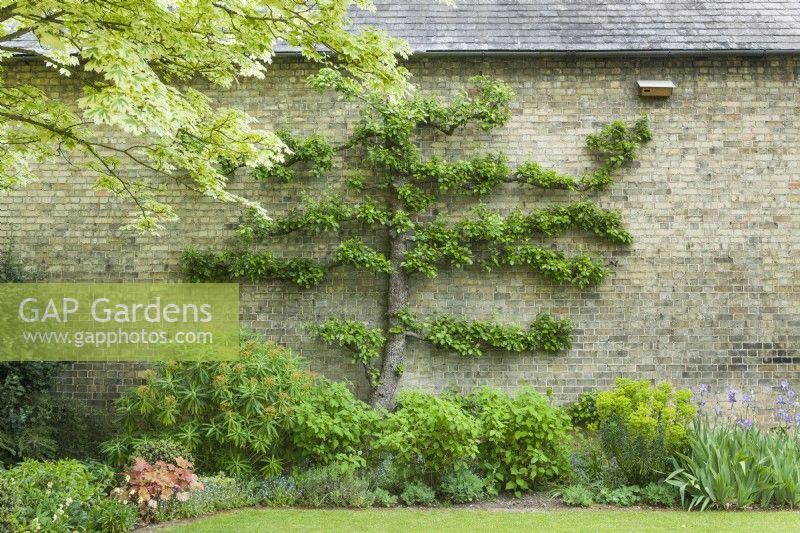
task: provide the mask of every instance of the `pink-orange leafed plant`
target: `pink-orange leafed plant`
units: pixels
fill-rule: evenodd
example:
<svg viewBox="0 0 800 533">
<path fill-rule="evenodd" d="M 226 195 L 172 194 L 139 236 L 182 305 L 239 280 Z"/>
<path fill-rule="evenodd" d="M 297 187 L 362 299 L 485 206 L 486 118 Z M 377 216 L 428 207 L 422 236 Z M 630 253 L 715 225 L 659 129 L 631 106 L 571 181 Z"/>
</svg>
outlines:
<svg viewBox="0 0 800 533">
<path fill-rule="evenodd" d="M 127 486 L 115 489 L 114 493 L 120 500 L 132 502 L 138 506 L 140 515 L 144 521 L 148 521 L 159 506 L 159 502 L 166 502 L 174 498 L 180 501 L 187 501 L 191 495 L 191 491 L 202 490 L 203 486 L 194 472 L 193 464 L 181 457 L 177 457 L 174 464 L 161 461 L 157 461 L 153 464 L 148 463 L 143 457 L 137 457 L 132 465 L 124 472 Z"/>
</svg>

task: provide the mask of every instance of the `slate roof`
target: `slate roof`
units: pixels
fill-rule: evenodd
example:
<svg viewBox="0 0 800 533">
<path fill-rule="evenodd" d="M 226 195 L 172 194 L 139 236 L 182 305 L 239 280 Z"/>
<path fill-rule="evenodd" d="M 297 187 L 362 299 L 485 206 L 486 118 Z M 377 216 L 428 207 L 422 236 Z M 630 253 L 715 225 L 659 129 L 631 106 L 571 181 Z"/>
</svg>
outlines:
<svg viewBox="0 0 800 533">
<path fill-rule="evenodd" d="M 354 10 L 352 14 L 357 26 L 368 24 L 382 29 L 391 35 L 407 39 L 416 53 L 459 53 L 492 52 L 557 54 L 616 53 L 626 54 L 689 53 L 733 53 L 800 52 L 800 0 L 753 1 L 698 0 L 456 0 L 456 6 L 449 6 L 436 0 L 375 0 L 376 13 Z M 33 36 L 25 36 L 14 43 L 22 47 L 40 48 Z M 278 47 L 279 52 L 292 53 L 291 49 Z"/>
<path fill-rule="evenodd" d="M 415 52 L 479 52 L 483 51 L 561 53 L 608 52 L 667 52 L 800 51 L 800 1 L 651 0 L 456 0 L 456 7 L 451 7 L 434 0 L 374 0 L 378 10 L 375 14 L 354 13 L 356 20 L 382 28 L 391 34 L 408 40 Z"/>
</svg>

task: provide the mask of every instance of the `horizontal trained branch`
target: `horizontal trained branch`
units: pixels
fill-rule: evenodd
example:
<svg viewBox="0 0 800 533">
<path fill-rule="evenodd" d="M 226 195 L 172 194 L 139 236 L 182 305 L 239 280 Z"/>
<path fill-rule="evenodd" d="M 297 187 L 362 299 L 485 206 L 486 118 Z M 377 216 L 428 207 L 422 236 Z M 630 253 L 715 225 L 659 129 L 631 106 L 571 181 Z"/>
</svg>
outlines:
<svg viewBox="0 0 800 533">
<path fill-rule="evenodd" d="M 385 255 L 373 249 L 365 244 L 361 238 L 351 238 L 341 243 L 335 254 L 335 258 L 338 263 L 352 266 L 358 269 L 376 273 L 391 273 L 393 269 L 391 262 Z"/>
<path fill-rule="evenodd" d="M 629 244 L 633 240 L 622 224 L 621 215 L 616 211 L 601 209 L 590 201 L 538 209 L 526 215 L 517 210 L 507 217 L 481 206 L 475 209 L 472 218 L 449 225 L 441 221 L 415 226 L 414 245 L 407 253 L 402 266 L 408 271 L 422 273 L 430 277 L 436 277 L 440 263 L 458 267 L 478 263 L 489 269 L 501 266 L 528 265 L 557 282 L 570 283 L 582 288 L 600 282 L 608 273 L 601 261 L 582 253 L 572 260 L 560 252 L 527 242 L 530 238 L 540 235 L 554 237 L 571 228 L 583 229 L 614 243 Z M 472 248 L 483 246 L 489 249 L 483 257 L 477 257 Z"/>
<path fill-rule="evenodd" d="M 571 346 L 572 322 L 568 319 L 559 319 L 543 313 L 526 329 L 519 326 L 490 321 L 470 321 L 449 315 L 438 314 L 426 321 L 419 320 L 414 314 L 404 311 L 397 315 L 402 325 L 400 330 L 413 333 L 415 337 L 428 341 L 438 347 L 450 349 L 463 356 L 475 357 L 483 355 L 485 347 L 493 348 L 516 352 L 531 351 L 557 352 L 567 349 Z"/>
<path fill-rule="evenodd" d="M 191 282 L 217 282 L 243 279 L 255 283 L 260 281 L 275 279 L 290 281 L 301 287 L 306 288 L 317 286 L 322 280 L 329 267 L 304 258 L 285 259 L 268 252 L 253 252 L 237 250 L 230 250 L 219 252 L 204 252 L 193 249 L 186 249 L 181 258 L 181 267 L 184 277 Z"/>
<path fill-rule="evenodd" d="M 366 365 L 381 355 L 386 339 L 381 328 L 370 328 L 363 322 L 351 319 L 343 319 L 335 317 L 330 317 L 325 322 L 309 327 L 310 331 L 327 344 L 349 348 L 353 353 L 353 361 Z"/>
<path fill-rule="evenodd" d="M 295 136 L 283 129 L 275 132 L 284 143 L 290 151 L 290 155 L 285 158 L 283 162 L 267 167 L 260 166 L 255 168 L 252 173 L 253 177 L 262 180 L 272 179 L 287 183 L 296 178 L 296 172 L 292 167 L 300 162 L 308 165 L 307 173 L 314 178 L 320 178 L 333 168 L 333 162 L 334 148 L 326 138 L 316 133 L 306 137 Z"/>
<path fill-rule="evenodd" d="M 316 199 L 306 196 L 303 200 L 303 207 L 292 209 L 286 216 L 267 221 L 254 212 L 248 212 L 245 221 L 239 229 L 239 235 L 248 240 L 261 240 L 275 236 L 298 232 L 309 234 L 338 231 L 345 222 L 359 222 L 371 225 L 391 226 L 393 221 L 392 214 L 373 200 L 368 200 L 362 203 L 353 205 L 348 204 L 339 198 L 327 197 Z"/>
<path fill-rule="evenodd" d="M 306 258 L 282 258 L 268 251 L 254 252 L 248 250 L 234 249 L 219 252 L 190 249 L 185 250 L 181 258 L 181 266 L 184 277 L 190 282 L 216 282 L 243 279 L 253 283 L 275 279 L 289 281 L 303 288 L 310 288 L 319 285 L 328 271 L 337 266 L 348 265 L 360 270 L 376 273 L 390 273 L 393 269 L 390 261 L 381 253 L 368 246 L 359 238 L 353 238 L 342 242 L 334 253 L 334 259 L 326 263 L 317 262 Z"/>
</svg>

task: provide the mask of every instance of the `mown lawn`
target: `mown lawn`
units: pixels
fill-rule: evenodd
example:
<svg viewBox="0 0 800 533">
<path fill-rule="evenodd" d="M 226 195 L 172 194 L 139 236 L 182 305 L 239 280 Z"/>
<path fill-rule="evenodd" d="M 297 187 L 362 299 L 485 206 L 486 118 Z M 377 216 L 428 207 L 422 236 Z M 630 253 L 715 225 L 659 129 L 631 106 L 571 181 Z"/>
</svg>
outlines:
<svg viewBox="0 0 800 533">
<path fill-rule="evenodd" d="M 422 532 L 426 533 L 482 531 L 497 533 L 508 531 L 544 531 L 548 533 L 599 532 L 662 532 L 666 531 L 743 532 L 800 531 L 800 512 L 720 512 L 690 513 L 678 511 L 555 511 L 532 512 L 457 510 L 345 510 L 283 510 L 268 509 L 235 511 L 158 530 L 162 532 L 190 532 L 194 533 L 217 532 L 252 533 L 269 531 L 326 532 L 336 531 L 351 532 Z"/>
</svg>

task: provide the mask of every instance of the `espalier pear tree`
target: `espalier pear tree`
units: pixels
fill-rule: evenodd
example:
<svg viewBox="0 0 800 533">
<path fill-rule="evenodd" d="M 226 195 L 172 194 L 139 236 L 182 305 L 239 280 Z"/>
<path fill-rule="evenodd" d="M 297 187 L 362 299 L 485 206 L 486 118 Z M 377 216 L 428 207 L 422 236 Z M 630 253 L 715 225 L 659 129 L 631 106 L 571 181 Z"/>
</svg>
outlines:
<svg viewBox="0 0 800 533">
<path fill-rule="evenodd" d="M 407 73 L 396 61 L 410 53 L 407 44 L 370 28 L 350 31 L 349 9 L 373 9 L 370 0 L 0 0 L 0 193 L 17 188 L 36 179 L 36 163 L 60 158 L 98 173 L 95 187 L 132 200 L 134 208 L 129 224 L 143 231 L 156 231 L 177 215 L 160 195 L 163 187 L 171 182 L 219 200 L 237 203 L 267 219 L 258 203 L 226 191 L 227 174 L 219 161 L 237 161 L 254 168 L 270 168 L 289 154 L 286 145 L 275 133 L 255 127 L 251 118 L 241 110 L 216 106 L 198 87 L 228 88 L 242 78 L 263 78 L 279 42 L 294 48 L 309 60 L 344 73 L 363 90 L 398 94 L 408 90 Z M 59 76 L 72 79 L 80 91 L 76 102 L 48 89 L 55 87 L 18 78 L 10 64 L 20 56 L 35 57 Z M 130 139 L 125 145 L 118 142 L 119 137 Z M 134 178 L 144 174 L 150 179 Z"/>
<path fill-rule="evenodd" d="M 436 277 L 439 269 L 478 264 L 488 270 L 521 264 L 556 282 L 586 288 L 600 282 L 610 273 L 602 258 L 583 252 L 571 257 L 542 242 L 570 230 L 584 231 L 610 243 L 627 244 L 633 242 L 619 212 L 598 207 L 588 196 L 612 185 L 614 174 L 635 158 L 640 147 L 652 138 L 645 115 L 630 125 L 615 120 L 587 139 L 587 147 L 598 155 L 598 165 L 580 177 L 565 175 L 528 161 L 512 169 L 504 153 L 486 153 L 455 161 L 422 154 L 419 143 L 420 133 L 431 128 L 448 136 L 472 123 L 486 131 L 505 125 L 510 118 L 509 104 L 514 95 L 509 85 L 486 77 L 476 77 L 475 88 L 445 102 L 435 96 L 419 94 L 398 101 L 381 96 L 364 97 L 361 117 L 345 146 L 335 147 L 319 135 L 297 137 L 281 131 L 281 137 L 294 153 L 281 164 L 254 172 L 259 179 L 289 182 L 297 177 L 297 164 L 318 179 L 331 172 L 336 148 L 359 150 L 370 168 L 367 176 L 350 179 L 347 185 L 358 191 L 359 203 L 347 202 L 344 195 L 307 199 L 284 217 L 267 222 L 256 216 L 247 217 L 241 227 L 239 243 L 227 250 L 209 251 L 186 250 L 181 261 L 185 276 L 192 281 L 243 279 L 253 282 L 275 279 L 286 280 L 308 289 L 320 284 L 330 268 L 346 266 L 388 277 L 385 321 L 379 328 L 339 315 L 311 327 L 322 341 L 351 350 L 354 362 L 362 366 L 371 385 L 371 404 L 391 408 L 404 368 L 408 338 L 417 338 L 465 356 L 480 356 L 487 347 L 512 351 L 561 351 L 571 346 L 571 320 L 541 313 L 532 324 L 521 326 L 441 314 L 418 316 L 409 306 L 414 276 Z M 470 197 L 479 202 L 505 183 L 515 183 L 521 190 L 566 190 L 582 195 L 581 199 L 524 212 L 518 210 L 503 214 L 479 203 L 469 213 L 452 214 L 446 219 L 436 215 L 436 201 L 449 194 Z M 341 232 L 344 228 L 386 232 L 387 250 L 373 249 L 360 237 L 344 239 L 330 257 L 320 259 L 286 258 L 258 249 L 258 243 L 279 235 L 298 233 Z M 337 72 L 326 71 L 316 81 L 317 85 L 334 87 L 352 98 L 359 95 Z"/>
</svg>

